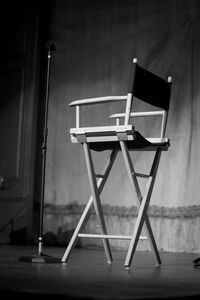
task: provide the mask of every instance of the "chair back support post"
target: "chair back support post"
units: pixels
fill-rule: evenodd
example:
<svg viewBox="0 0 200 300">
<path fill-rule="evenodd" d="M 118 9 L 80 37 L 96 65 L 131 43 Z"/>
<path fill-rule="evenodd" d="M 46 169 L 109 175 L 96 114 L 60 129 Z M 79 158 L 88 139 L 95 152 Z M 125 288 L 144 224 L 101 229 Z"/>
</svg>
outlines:
<svg viewBox="0 0 200 300">
<path fill-rule="evenodd" d="M 162 138 L 164 137 L 166 132 L 166 128 L 168 116 L 168 112 L 169 111 L 165 110 L 163 112 L 162 122 L 161 129 L 161 138 Z M 171 87 L 172 81 L 172 77 L 169 76 L 167 80 L 168 83 Z"/>
<path fill-rule="evenodd" d="M 163 113 L 162 117 L 161 132 L 160 137 L 163 138 L 165 136 L 166 128 L 168 113 L 168 112 L 164 110 Z"/>
<path fill-rule="evenodd" d="M 133 99 L 132 93 L 128 93 L 127 98 L 126 109 L 125 114 L 125 118 L 124 125 L 128 125 L 129 123 L 130 116 L 132 104 L 132 97 Z"/>
<path fill-rule="evenodd" d="M 127 99 L 126 105 L 125 118 L 124 125 L 128 125 L 129 123 L 130 116 L 132 104 L 133 96 L 133 88 L 135 75 L 137 60 L 135 57 L 133 60 L 133 66 L 130 80 L 129 85 Z"/>
</svg>

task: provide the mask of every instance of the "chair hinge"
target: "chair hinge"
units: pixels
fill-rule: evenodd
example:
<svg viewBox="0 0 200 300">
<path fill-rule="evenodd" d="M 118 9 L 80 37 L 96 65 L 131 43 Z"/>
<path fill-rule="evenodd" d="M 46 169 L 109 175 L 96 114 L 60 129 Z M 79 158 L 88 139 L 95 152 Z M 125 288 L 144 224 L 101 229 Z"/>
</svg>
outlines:
<svg viewBox="0 0 200 300">
<path fill-rule="evenodd" d="M 86 134 L 82 133 L 83 134 L 77 134 L 76 136 L 77 140 L 79 143 L 83 143 L 87 142 Z"/>
<path fill-rule="evenodd" d="M 126 132 L 116 132 L 118 140 L 120 141 L 121 139 L 121 141 L 124 140 L 128 140 L 128 137 Z"/>
</svg>

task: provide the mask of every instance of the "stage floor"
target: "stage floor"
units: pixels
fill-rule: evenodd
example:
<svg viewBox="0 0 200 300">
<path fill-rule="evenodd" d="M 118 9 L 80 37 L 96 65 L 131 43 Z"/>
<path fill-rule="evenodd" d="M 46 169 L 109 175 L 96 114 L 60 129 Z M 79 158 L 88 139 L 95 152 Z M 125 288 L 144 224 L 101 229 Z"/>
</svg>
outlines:
<svg viewBox="0 0 200 300">
<path fill-rule="evenodd" d="M 26 299 L 46 296 L 56 298 L 63 297 L 67 299 L 171 299 L 196 298 L 200 296 L 200 269 L 193 268 L 193 260 L 199 256 L 197 254 L 171 253 L 161 252 L 162 267 L 155 267 L 153 256 L 151 252 L 137 252 L 134 258 L 130 269 L 126 270 L 123 265 L 127 251 L 113 251 L 114 263 L 108 266 L 103 249 L 87 249 L 75 248 L 66 264 L 56 263 L 38 263 L 22 262 L 17 259 L 22 256 L 32 256 L 37 254 L 37 246 L 26 246 L 0 245 L 0 295 L 26 297 Z M 44 247 L 44 253 L 56 257 L 61 258 L 66 248 L 58 247 Z"/>
</svg>

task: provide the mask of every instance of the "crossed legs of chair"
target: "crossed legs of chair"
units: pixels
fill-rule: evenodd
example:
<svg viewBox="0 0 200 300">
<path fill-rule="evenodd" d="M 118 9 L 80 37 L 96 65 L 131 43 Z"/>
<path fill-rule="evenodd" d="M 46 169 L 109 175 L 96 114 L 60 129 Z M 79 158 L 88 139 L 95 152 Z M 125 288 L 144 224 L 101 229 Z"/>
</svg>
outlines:
<svg viewBox="0 0 200 300">
<path fill-rule="evenodd" d="M 161 264 L 161 260 L 159 254 L 154 237 L 149 220 L 147 213 L 154 184 L 161 154 L 161 150 L 158 149 L 155 154 L 150 173 L 148 177 L 145 194 L 143 198 L 141 192 L 138 182 L 137 178 L 132 162 L 130 155 L 125 142 L 120 141 L 120 143 L 124 160 L 128 174 L 131 185 L 134 191 L 137 194 L 138 214 L 134 228 L 134 229 L 125 261 L 125 267 L 130 267 L 138 242 L 143 226 L 144 226 L 146 234 L 155 258 L 156 264 L 159 265 Z"/>
<path fill-rule="evenodd" d="M 66 262 L 77 241 L 78 237 L 95 236 L 91 234 L 81 234 L 81 233 L 88 221 L 90 215 L 92 203 L 93 204 L 101 233 L 100 237 L 102 238 L 104 248 L 108 263 L 112 263 L 112 256 L 108 237 L 115 238 L 108 235 L 107 232 L 100 199 L 100 195 L 108 177 L 118 152 L 118 150 L 113 150 L 106 165 L 102 176 L 98 175 L 98 182 L 94 169 L 90 147 L 88 143 L 83 143 L 85 157 L 90 185 L 92 194 L 83 212 L 72 237 L 62 258 L 62 262 Z M 157 265 L 161 265 L 161 261 L 154 237 L 148 217 L 147 212 L 154 184 L 157 171 L 161 154 L 161 150 L 157 150 L 153 161 L 150 173 L 148 177 L 145 196 L 142 197 L 136 174 L 134 170 L 130 155 L 125 142 L 120 140 L 121 149 L 131 185 L 137 195 L 138 213 L 132 236 L 130 236 L 130 242 L 124 266 L 128 269 L 130 267 L 140 236 L 143 226 L 144 226 L 149 243 L 154 255 Z"/>
</svg>

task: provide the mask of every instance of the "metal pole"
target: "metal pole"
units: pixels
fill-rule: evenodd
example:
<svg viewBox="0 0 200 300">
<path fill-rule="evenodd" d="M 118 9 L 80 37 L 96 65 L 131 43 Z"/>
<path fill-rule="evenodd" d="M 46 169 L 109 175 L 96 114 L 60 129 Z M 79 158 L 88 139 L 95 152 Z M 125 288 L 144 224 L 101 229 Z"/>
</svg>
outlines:
<svg viewBox="0 0 200 300">
<path fill-rule="evenodd" d="M 48 50 L 47 63 L 46 86 L 45 103 L 45 112 L 44 127 L 43 134 L 42 155 L 42 176 L 41 189 L 40 210 L 39 232 L 38 243 L 38 250 L 37 255 L 29 256 L 23 256 L 18 258 L 19 261 L 22 261 L 36 263 L 59 263 L 61 262 L 61 258 L 54 257 L 47 255 L 43 253 L 43 226 L 44 204 L 45 182 L 46 159 L 47 143 L 48 129 L 47 125 L 48 121 L 48 114 L 49 96 L 50 76 L 51 58 L 52 52 L 56 50 L 54 44 L 48 44 L 47 46 Z"/>
</svg>

